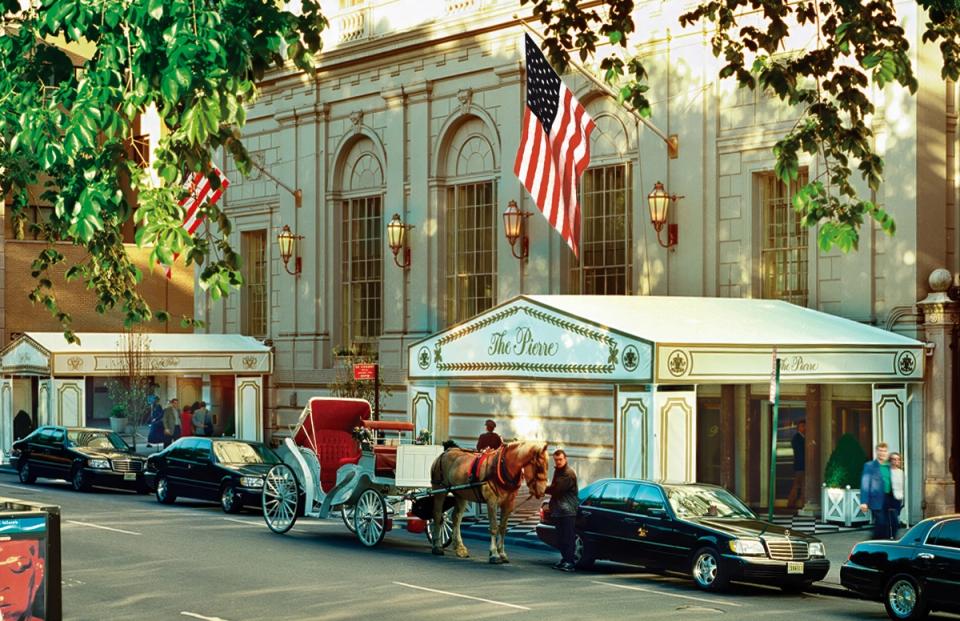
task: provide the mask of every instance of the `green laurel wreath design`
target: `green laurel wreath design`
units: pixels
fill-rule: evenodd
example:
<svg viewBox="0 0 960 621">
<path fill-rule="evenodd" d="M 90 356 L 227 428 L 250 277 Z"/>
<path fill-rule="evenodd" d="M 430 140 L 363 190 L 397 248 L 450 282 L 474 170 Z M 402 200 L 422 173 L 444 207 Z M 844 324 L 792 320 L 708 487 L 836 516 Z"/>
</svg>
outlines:
<svg viewBox="0 0 960 621">
<path fill-rule="evenodd" d="M 473 372 L 506 371 L 524 371 L 544 373 L 578 373 L 582 374 L 589 373 L 613 373 L 616 365 L 545 363 L 500 362 L 476 362 L 474 363 L 441 363 L 436 366 L 439 371 Z"/>
<path fill-rule="evenodd" d="M 513 307 L 494 314 L 489 317 L 451 333 L 437 341 L 437 345 L 442 345 L 461 338 L 467 335 L 515 314 L 520 310 L 518 307 Z"/>
</svg>

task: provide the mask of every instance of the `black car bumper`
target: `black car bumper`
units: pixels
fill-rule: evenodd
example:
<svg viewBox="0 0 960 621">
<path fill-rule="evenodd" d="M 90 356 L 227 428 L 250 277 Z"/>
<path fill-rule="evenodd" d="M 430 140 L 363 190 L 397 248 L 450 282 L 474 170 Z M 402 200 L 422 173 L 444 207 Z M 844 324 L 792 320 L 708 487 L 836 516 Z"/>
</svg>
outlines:
<svg viewBox="0 0 960 621">
<path fill-rule="evenodd" d="M 876 600 L 880 599 L 885 582 L 883 574 L 878 570 L 861 566 L 848 561 L 840 567 L 840 577 L 841 585 L 853 592 L 867 598 Z"/>
<path fill-rule="evenodd" d="M 104 469 L 92 468 L 86 467 L 84 471 L 85 478 L 91 485 L 107 487 L 136 488 L 145 484 L 143 473 L 132 472 L 127 473 Z"/>
<path fill-rule="evenodd" d="M 551 547 L 557 548 L 557 531 L 555 526 L 541 522 L 536 525 L 536 533 L 538 537 L 542 542 Z"/>
<path fill-rule="evenodd" d="M 803 573 L 790 573 L 788 562 L 766 558 L 755 558 L 732 555 L 724 555 L 723 559 L 731 579 L 749 582 L 767 582 L 780 584 L 814 582 L 822 580 L 829 571 L 830 564 L 827 559 L 812 559 L 805 561 L 797 561 L 803 565 Z"/>
</svg>

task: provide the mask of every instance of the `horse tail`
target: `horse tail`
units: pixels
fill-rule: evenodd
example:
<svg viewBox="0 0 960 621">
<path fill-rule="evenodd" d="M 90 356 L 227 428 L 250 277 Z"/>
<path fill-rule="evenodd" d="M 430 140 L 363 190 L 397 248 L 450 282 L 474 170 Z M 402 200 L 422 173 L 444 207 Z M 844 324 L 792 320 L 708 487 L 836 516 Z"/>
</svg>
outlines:
<svg viewBox="0 0 960 621">
<path fill-rule="evenodd" d="M 442 462 L 445 453 L 440 453 L 431 465 L 430 473 L 431 477 L 431 483 L 435 488 L 441 485 L 443 478 L 443 466 Z"/>
</svg>

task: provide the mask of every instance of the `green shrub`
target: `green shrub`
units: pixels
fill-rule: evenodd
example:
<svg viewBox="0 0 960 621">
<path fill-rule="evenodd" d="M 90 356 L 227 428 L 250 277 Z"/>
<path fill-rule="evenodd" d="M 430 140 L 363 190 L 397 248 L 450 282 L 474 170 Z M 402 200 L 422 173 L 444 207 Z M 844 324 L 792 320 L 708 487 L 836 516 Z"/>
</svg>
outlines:
<svg viewBox="0 0 960 621">
<path fill-rule="evenodd" d="M 115 404 L 111 409 L 110 416 L 116 418 L 126 418 L 126 412 L 124 406 L 119 404 Z"/>
<path fill-rule="evenodd" d="M 852 434 L 848 433 L 841 436 L 825 467 L 824 482 L 827 487 L 844 488 L 848 485 L 852 488 L 859 488 L 863 466 L 868 458 L 858 440 Z"/>
</svg>

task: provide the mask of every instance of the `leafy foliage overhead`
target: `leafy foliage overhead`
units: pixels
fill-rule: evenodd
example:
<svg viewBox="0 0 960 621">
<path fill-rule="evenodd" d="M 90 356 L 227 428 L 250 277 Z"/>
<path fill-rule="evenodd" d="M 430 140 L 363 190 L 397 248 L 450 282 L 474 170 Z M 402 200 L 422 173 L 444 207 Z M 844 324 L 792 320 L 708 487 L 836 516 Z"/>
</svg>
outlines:
<svg viewBox="0 0 960 621">
<path fill-rule="evenodd" d="M 870 96 L 871 89 L 895 83 L 915 94 L 918 86 L 911 61 L 909 42 L 896 13 L 894 0 L 801 0 L 793 3 L 780 0 L 712 0 L 703 2 L 680 17 L 680 26 L 704 25 L 710 34 L 713 54 L 725 62 L 718 77 L 735 79 L 741 87 L 766 90 L 800 110 L 797 124 L 774 147 L 776 175 L 786 183 L 799 177 L 801 155 L 818 156 L 825 167 L 823 174 L 807 183 L 795 196 L 794 205 L 808 227 L 820 223 L 819 244 L 824 251 L 836 246 L 845 252 L 856 248 L 865 216 L 870 216 L 889 234 L 895 233 L 895 221 L 869 197 L 861 196 L 854 178 L 858 174 L 872 193 L 877 191 L 882 183 L 884 162 L 876 152 L 870 118 L 875 111 Z M 577 49 L 581 61 L 596 55 L 598 45 L 607 41 L 618 51 L 600 60 L 605 79 L 617 89 L 620 98 L 645 115 L 651 114 L 646 71 L 642 59 L 628 49 L 628 38 L 636 29 L 634 0 L 605 0 L 592 4 L 552 0 L 520 0 L 529 5 L 545 27 L 547 55 L 560 71 L 568 67 L 571 50 Z M 917 0 L 917 5 L 927 13 L 921 41 L 937 44 L 943 58 L 942 77 L 956 81 L 960 75 L 960 0 Z M 792 28 L 811 27 L 816 35 L 803 49 L 795 50 L 786 45 Z"/>
<path fill-rule="evenodd" d="M 271 68 L 282 67 L 288 58 L 305 71 L 313 71 L 312 54 L 320 49 L 320 34 L 326 24 L 317 0 L 303 0 L 298 15 L 285 10 L 281 3 L 255 0 L 34 0 L 24 9 L 18 0 L 0 0 L 0 191 L 7 198 L 15 232 L 22 234 L 27 226 L 38 239 L 48 241 L 31 265 L 37 282 L 30 299 L 50 309 L 72 341 L 71 317 L 57 297 L 51 272 L 66 259 L 52 242 L 65 241 L 85 248 L 85 259 L 65 270 L 67 279 L 79 279 L 96 294 L 97 311 L 120 310 L 129 325 L 154 318 L 168 320 L 166 311 L 153 312 L 137 291 L 144 274 L 129 259 L 122 244 L 125 225 L 135 224 L 137 244 L 153 248 L 149 261 L 170 264 L 177 253 L 202 266 L 201 283 L 216 299 L 241 283 L 238 256 L 229 245 L 230 221 L 218 207 L 207 204 L 203 214 L 210 226 L 207 234 L 191 238 L 182 227 L 182 183 L 194 172 L 208 172 L 214 149 L 227 148 L 244 174 L 251 163 L 239 139 L 247 105 L 256 97 L 255 83 Z M 167 131 L 155 153 L 155 171 L 144 170 L 133 145 L 137 118 L 155 107 Z M 93 49 L 93 56 L 77 68 L 61 42 L 85 44 Z M 52 217 L 33 224 L 26 221 L 28 206 L 52 205 Z"/>
</svg>

